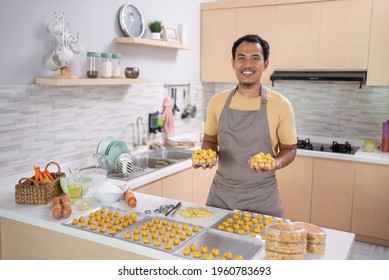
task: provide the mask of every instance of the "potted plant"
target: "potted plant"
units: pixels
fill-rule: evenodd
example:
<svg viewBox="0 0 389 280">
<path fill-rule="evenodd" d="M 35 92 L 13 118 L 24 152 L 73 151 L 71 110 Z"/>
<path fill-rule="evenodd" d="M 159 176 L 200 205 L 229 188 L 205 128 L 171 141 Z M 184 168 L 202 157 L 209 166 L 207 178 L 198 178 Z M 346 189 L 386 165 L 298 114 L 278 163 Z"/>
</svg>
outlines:
<svg viewBox="0 0 389 280">
<path fill-rule="evenodd" d="M 160 34 L 161 34 L 162 29 L 162 25 L 161 21 L 157 20 L 149 22 L 148 26 L 149 30 L 151 33 L 151 37 L 152 39 L 156 39 L 160 40 L 161 38 Z"/>
</svg>

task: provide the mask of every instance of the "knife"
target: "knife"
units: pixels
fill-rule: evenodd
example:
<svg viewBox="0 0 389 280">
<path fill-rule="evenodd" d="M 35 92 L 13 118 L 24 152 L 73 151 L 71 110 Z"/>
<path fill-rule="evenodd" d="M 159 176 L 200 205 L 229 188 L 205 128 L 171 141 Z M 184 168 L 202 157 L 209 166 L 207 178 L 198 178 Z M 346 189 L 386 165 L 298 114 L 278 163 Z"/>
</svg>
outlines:
<svg viewBox="0 0 389 280">
<path fill-rule="evenodd" d="M 170 210 L 165 214 L 166 217 L 175 210 L 176 210 L 181 206 L 181 202 L 178 202 L 180 203 L 176 203 L 178 204 L 176 205 Z"/>
</svg>

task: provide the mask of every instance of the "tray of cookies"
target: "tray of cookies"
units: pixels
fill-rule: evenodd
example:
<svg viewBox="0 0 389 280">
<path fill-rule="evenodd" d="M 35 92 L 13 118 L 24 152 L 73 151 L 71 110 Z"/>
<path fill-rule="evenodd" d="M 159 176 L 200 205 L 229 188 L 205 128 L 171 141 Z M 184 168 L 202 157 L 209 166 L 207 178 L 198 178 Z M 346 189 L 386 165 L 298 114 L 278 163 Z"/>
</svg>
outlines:
<svg viewBox="0 0 389 280">
<path fill-rule="evenodd" d="M 62 223 L 63 225 L 87 231 L 103 235 L 109 236 L 113 236 L 119 232 L 132 225 L 138 224 L 142 221 L 148 217 L 144 214 L 136 212 L 130 212 L 118 210 L 114 208 L 107 207 L 99 207 L 92 210 L 86 214 Z"/>
<path fill-rule="evenodd" d="M 245 211 L 238 210 L 234 210 L 227 215 L 211 226 L 212 229 L 216 229 L 222 231 L 255 238 L 259 238 L 262 234 L 264 228 L 268 225 L 276 223 L 289 223 L 290 220 L 280 218 L 262 214 Z"/>
<path fill-rule="evenodd" d="M 180 245 L 201 232 L 204 228 L 200 226 L 180 222 L 170 219 L 150 216 L 145 220 L 129 227 L 115 235 L 114 237 L 127 241 L 132 242 L 166 252 L 171 252 Z"/>
<path fill-rule="evenodd" d="M 307 242 L 306 247 L 306 251 L 310 253 L 317 254 L 324 254 L 325 252 L 326 238 L 326 232 L 321 228 L 313 224 L 308 223 L 304 222 L 294 222 L 294 224 L 303 227 L 307 232 L 307 237 L 306 235 Z"/>
<path fill-rule="evenodd" d="M 287 260 L 304 259 L 306 250 L 306 230 L 301 226 L 291 223 L 287 224 L 272 224 L 267 226 L 263 235 L 263 238 L 265 242 L 265 254 L 267 259 L 283 260 Z"/>
<path fill-rule="evenodd" d="M 263 248 L 263 243 L 262 239 L 246 238 L 242 236 L 230 234 L 226 232 L 209 228 L 201 232 L 173 251 L 173 254 L 182 257 L 189 259 L 206 260 L 249 260 L 255 258 Z"/>
</svg>

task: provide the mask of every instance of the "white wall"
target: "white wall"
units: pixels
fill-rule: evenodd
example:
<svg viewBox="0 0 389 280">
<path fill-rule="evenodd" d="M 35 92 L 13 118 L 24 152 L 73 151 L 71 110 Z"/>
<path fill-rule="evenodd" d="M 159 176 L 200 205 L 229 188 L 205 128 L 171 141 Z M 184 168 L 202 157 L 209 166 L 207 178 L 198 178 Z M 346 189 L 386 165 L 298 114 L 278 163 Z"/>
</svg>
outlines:
<svg viewBox="0 0 389 280">
<path fill-rule="evenodd" d="M 116 0 L 33 0 L 1 0 L 0 19 L 0 33 L 1 37 L 0 54 L 1 69 L 0 84 L 24 84 L 33 83 L 36 76 L 50 76 L 54 73 L 44 67 L 44 61 L 52 51 L 53 38 L 47 27 L 48 22 L 52 19 L 54 12 L 60 13 L 64 12 L 71 31 L 80 34 L 80 38 L 85 45 L 85 51 L 75 57 L 71 63 L 73 75 L 85 76 L 86 51 L 108 52 L 121 53 L 123 57 L 122 66 L 138 66 L 141 72 L 140 77 L 148 79 L 152 82 L 179 82 L 191 80 L 199 80 L 200 58 L 200 3 L 213 1 L 192 0 L 188 1 L 174 0 L 134 0 L 130 1 Z M 146 23 L 152 20 L 160 19 L 166 26 L 176 27 L 179 23 L 186 23 L 189 27 L 188 44 L 194 45 L 194 50 L 184 51 L 117 44 L 113 42 L 113 38 L 123 36 L 118 20 L 118 15 L 120 7 L 125 4 L 133 4 L 142 12 Z"/>
</svg>

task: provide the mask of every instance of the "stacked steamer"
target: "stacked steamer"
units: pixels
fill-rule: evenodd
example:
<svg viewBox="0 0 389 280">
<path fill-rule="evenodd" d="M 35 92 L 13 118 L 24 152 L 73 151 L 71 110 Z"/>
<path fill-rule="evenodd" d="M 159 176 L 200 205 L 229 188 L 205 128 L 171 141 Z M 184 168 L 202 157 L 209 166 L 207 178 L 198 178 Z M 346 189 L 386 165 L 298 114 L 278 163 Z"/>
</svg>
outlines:
<svg viewBox="0 0 389 280">
<path fill-rule="evenodd" d="M 266 255 L 267 259 L 282 260 L 300 260 L 305 258 L 306 246 L 306 230 L 302 227 L 298 225 L 292 224 L 273 224 L 266 226 L 265 231 L 263 238 L 265 241 L 265 247 Z"/>
<path fill-rule="evenodd" d="M 307 232 L 307 242 L 306 251 L 310 253 L 317 254 L 324 254 L 325 252 L 326 238 L 326 232 L 321 228 L 315 225 L 303 222 L 296 222 L 293 224 L 303 227 Z"/>
</svg>

